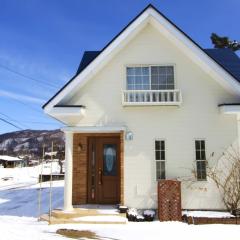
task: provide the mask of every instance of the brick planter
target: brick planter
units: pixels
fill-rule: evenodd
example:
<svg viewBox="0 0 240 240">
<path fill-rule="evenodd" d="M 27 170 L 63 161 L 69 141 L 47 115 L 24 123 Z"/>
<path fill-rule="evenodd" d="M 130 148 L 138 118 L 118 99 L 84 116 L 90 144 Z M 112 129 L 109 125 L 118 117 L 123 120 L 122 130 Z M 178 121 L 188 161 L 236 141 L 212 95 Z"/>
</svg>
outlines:
<svg viewBox="0 0 240 240">
<path fill-rule="evenodd" d="M 206 224 L 240 224 L 240 218 L 235 217 L 229 218 L 215 218 L 199 217 L 183 216 L 183 221 L 187 222 L 189 224 L 199 225 Z"/>
<path fill-rule="evenodd" d="M 160 180 L 158 183 L 158 217 L 160 221 L 182 221 L 181 197 L 181 182 L 174 180 Z"/>
</svg>

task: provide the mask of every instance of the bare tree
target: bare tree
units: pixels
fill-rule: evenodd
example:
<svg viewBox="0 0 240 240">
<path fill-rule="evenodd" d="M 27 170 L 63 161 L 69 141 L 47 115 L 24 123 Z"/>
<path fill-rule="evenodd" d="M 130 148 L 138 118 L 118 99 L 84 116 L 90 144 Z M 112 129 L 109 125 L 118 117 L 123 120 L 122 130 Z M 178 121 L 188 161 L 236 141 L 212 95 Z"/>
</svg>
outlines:
<svg viewBox="0 0 240 240">
<path fill-rule="evenodd" d="M 231 146 L 228 150 L 225 151 L 221 157 L 213 167 L 208 163 L 211 161 L 207 161 L 207 176 L 214 181 L 221 194 L 224 203 L 226 207 L 230 212 L 234 213 L 234 211 L 240 207 L 240 156 L 239 152 L 235 147 Z M 214 156 L 213 152 L 210 158 Z"/>
</svg>

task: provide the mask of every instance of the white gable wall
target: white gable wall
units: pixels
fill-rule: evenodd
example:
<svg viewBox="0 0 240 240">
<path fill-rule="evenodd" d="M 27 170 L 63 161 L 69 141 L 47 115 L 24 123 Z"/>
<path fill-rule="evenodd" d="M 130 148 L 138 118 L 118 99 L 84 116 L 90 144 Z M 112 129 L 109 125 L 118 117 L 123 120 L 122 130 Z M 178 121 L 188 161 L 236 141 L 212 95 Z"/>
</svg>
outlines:
<svg viewBox="0 0 240 240">
<path fill-rule="evenodd" d="M 167 178 L 186 177 L 190 176 L 193 164 L 195 164 L 194 139 L 201 138 L 206 140 L 207 155 L 214 151 L 216 156 L 221 155 L 222 151 L 237 139 L 237 122 L 234 115 L 227 115 L 220 114 L 217 105 L 226 102 L 235 102 L 240 99 L 228 93 L 213 79 L 185 56 L 181 51 L 177 49 L 152 26 L 148 25 L 105 67 L 78 92 L 68 104 L 77 104 L 86 105 L 86 116 L 79 122 L 79 126 L 85 125 L 89 126 L 102 125 L 126 125 L 134 134 L 134 141 L 126 141 L 124 148 L 124 193 L 126 205 L 143 208 L 156 207 L 156 186 L 154 148 L 154 139 L 164 139 L 166 143 L 166 172 Z M 121 91 L 126 85 L 126 66 L 134 64 L 174 64 L 175 72 L 176 88 L 181 90 L 183 98 L 183 104 L 179 107 L 164 106 L 130 107 L 123 107 L 121 103 Z M 223 208 L 217 190 L 207 182 L 199 182 L 187 188 L 183 187 L 182 203 L 184 208 L 206 209 L 211 208 Z"/>
</svg>

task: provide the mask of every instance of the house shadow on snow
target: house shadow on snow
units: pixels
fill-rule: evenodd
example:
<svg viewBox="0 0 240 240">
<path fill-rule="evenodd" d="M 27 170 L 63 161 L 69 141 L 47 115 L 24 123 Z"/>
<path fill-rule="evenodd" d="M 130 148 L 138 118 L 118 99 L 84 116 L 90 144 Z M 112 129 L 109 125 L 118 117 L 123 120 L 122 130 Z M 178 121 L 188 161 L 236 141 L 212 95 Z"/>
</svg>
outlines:
<svg viewBox="0 0 240 240">
<path fill-rule="evenodd" d="M 16 216 L 23 217 L 21 216 L 32 217 L 38 217 L 39 213 L 38 205 L 39 193 L 39 188 L 18 188 L 16 189 L 0 190 L 0 216 L 6 215 L 11 216 Z M 63 205 L 63 187 L 52 187 L 52 208 L 61 208 Z M 49 194 L 49 187 L 45 188 L 42 188 L 41 193 L 41 210 L 40 214 L 47 213 L 49 210 L 49 205 L 50 201 Z"/>
</svg>

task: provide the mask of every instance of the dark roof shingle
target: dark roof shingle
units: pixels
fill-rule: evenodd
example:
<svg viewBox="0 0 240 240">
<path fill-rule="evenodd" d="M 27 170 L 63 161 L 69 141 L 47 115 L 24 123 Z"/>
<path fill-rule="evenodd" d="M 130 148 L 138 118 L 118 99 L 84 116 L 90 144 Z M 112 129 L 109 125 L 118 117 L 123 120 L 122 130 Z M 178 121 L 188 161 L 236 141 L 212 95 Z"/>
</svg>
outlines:
<svg viewBox="0 0 240 240">
<path fill-rule="evenodd" d="M 204 49 L 205 52 L 219 64 L 223 66 L 228 72 L 240 82 L 240 59 L 232 50 L 228 49 Z"/>
<path fill-rule="evenodd" d="M 79 65 L 76 75 L 78 74 L 88 66 L 95 58 L 99 55 L 100 51 L 85 51 L 82 57 L 82 59 Z"/>
</svg>

